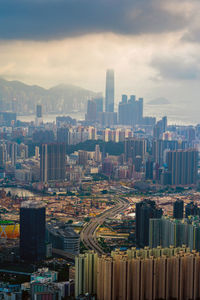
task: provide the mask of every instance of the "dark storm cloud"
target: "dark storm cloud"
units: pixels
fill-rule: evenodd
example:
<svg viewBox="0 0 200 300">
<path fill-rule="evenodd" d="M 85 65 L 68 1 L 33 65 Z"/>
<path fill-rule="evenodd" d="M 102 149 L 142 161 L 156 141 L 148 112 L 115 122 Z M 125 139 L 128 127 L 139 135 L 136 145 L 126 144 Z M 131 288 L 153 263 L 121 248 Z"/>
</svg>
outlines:
<svg viewBox="0 0 200 300">
<path fill-rule="evenodd" d="M 200 66 L 198 62 L 199 61 L 198 57 L 197 57 L 191 61 L 188 61 L 186 58 L 182 57 L 157 57 L 152 60 L 151 64 L 158 72 L 161 79 L 183 80 L 195 80 L 200 78 Z"/>
<path fill-rule="evenodd" d="M 144 33 L 159 33 L 177 30 L 185 26 L 185 17 L 172 13 L 162 8 L 163 0 L 47 0 L 0 0 L 0 39 L 26 39 L 41 40 L 56 39 L 73 36 L 82 35 L 90 33 L 107 32 L 111 32 L 119 34 L 127 34 L 138 35 Z"/>
</svg>

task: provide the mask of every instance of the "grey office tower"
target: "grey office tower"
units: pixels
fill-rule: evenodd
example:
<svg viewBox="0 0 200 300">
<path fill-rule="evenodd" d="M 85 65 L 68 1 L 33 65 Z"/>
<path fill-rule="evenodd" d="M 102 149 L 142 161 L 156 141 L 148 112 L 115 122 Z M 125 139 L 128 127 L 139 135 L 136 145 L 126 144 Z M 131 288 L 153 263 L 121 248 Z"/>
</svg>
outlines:
<svg viewBox="0 0 200 300">
<path fill-rule="evenodd" d="M 106 87 L 105 104 L 105 111 L 108 112 L 114 112 L 114 70 L 107 70 L 106 75 Z"/>
</svg>

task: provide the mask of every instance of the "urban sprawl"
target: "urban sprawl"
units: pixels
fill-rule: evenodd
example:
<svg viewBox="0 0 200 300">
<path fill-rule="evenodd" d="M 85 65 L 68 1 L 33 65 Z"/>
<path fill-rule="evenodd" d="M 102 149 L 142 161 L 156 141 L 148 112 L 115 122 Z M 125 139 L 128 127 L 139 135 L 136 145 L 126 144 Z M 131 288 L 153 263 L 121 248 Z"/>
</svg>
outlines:
<svg viewBox="0 0 200 300">
<path fill-rule="evenodd" d="M 17 98 L 10 99 L 10 110 L 0 110 L 0 299 L 16 300 L 20 299 L 49 300 L 74 299 L 120 300 L 157 300 L 161 299 L 192 300 L 200 299 L 200 186 L 199 165 L 200 123 L 195 126 L 169 125 L 166 116 L 157 121 L 155 117 L 143 115 L 143 98 L 138 98 L 134 95 L 123 95 L 118 105 L 118 112 L 115 112 L 114 70 L 107 70 L 105 99 L 101 96 L 91 97 L 88 101 L 84 120 L 76 120 L 66 114 L 61 114 L 56 117 L 56 122 L 44 122 L 43 107 L 39 100 L 35 108 L 35 121 L 23 122 L 18 119 Z M 4 100 L 0 98 L 0 106 Z"/>
</svg>

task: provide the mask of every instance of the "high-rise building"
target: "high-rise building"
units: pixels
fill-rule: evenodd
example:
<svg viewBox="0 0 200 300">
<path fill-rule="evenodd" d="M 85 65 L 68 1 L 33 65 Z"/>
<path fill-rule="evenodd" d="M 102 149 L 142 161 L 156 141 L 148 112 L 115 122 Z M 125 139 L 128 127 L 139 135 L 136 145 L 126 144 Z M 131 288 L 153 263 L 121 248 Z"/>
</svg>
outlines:
<svg viewBox="0 0 200 300">
<path fill-rule="evenodd" d="M 78 153 L 78 164 L 84 166 L 86 166 L 88 159 L 88 155 L 87 151 L 81 150 L 79 150 Z"/>
<path fill-rule="evenodd" d="M 134 126 L 137 124 L 142 124 L 143 122 L 143 98 L 139 98 L 137 101 L 135 95 L 131 95 L 129 100 L 127 102 L 127 95 L 122 95 L 122 100 L 119 104 L 118 109 L 118 116 L 119 124 L 124 125 Z"/>
<path fill-rule="evenodd" d="M 87 293 L 90 295 L 96 294 L 98 300 L 112 300 L 116 299 L 129 300 L 155 300 L 159 299 L 168 300 L 172 299 L 181 300 L 192 300 L 199 299 L 200 295 L 199 283 L 200 259 L 199 253 L 190 253 L 189 249 L 183 246 L 178 248 L 171 247 L 169 248 L 162 248 L 160 247 L 151 249 L 147 248 L 138 250 L 134 248 L 128 250 L 124 252 L 117 250 L 111 253 L 111 256 L 104 255 L 93 259 L 87 259 L 87 254 L 78 256 L 76 260 L 76 278 L 75 282 L 76 296 Z M 90 288 L 92 284 L 96 289 Z M 89 278 L 89 274 L 94 277 Z"/>
<path fill-rule="evenodd" d="M 156 123 L 155 127 L 154 128 L 154 137 L 157 139 L 162 138 L 162 134 L 167 130 L 167 118 L 166 116 L 164 117 Z"/>
<path fill-rule="evenodd" d="M 142 161 L 144 161 L 145 156 L 147 151 L 147 142 L 145 139 L 129 138 L 125 140 L 125 158 L 127 162 L 130 159 L 132 159 L 133 165 L 135 162 L 135 160 L 138 155 L 141 156 Z"/>
<path fill-rule="evenodd" d="M 113 172 L 113 165 L 112 161 L 108 158 L 105 158 L 102 164 L 102 173 L 106 175 L 107 176 L 111 176 Z"/>
<path fill-rule="evenodd" d="M 106 81 L 105 104 L 105 111 L 108 112 L 114 112 L 114 70 L 113 70 L 109 69 L 111 70 L 107 70 L 106 75 Z"/>
<path fill-rule="evenodd" d="M 41 205 L 41 203 L 30 201 L 26 201 L 21 204 L 20 213 L 20 255 L 21 259 L 29 261 L 39 261 L 45 258 L 46 249 L 45 248 L 45 207 Z"/>
<path fill-rule="evenodd" d="M 123 94 L 122 97 L 122 103 L 127 103 L 128 99 L 127 95 Z"/>
<path fill-rule="evenodd" d="M 176 185 L 174 186 L 183 185 L 191 185 L 196 184 L 197 178 L 197 173 L 198 155 L 198 151 L 194 149 L 189 149 L 187 150 L 179 150 L 171 151 L 167 152 L 167 157 L 166 159 L 168 171 L 171 175 L 171 185 Z"/>
<path fill-rule="evenodd" d="M 117 124 L 117 113 L 115 112 L 102 112 L 104 113 L 99 113 L 98 115 L 98 119 L 101 125 L 105 127 L 112 127 L 112 126 Z"/>
<path fill-rule="evenodd" d="M 15 142 L 11 143 L 11 153 L 10 151 L 11 157 L 11 165 L 14 167 L 16 165 L 17 159 L 17 143 L 13 143 Z"/>
<path fill-rule="evenodd" d="M 168 217 L 163 217 L 160 219 L 150 219 L 149 237 L 149 246 L 152 247 L 158 247 L 156 246 L 167 247 L 171 246 L 177 247 L 181 247 L 183 244 L 190 248 L 191 252 L 193 250 L 200 251 L 200 220 L 198 216 L 192 217 L 185 219 L 172 219 Z"/>
<path fill-rule="evenodd" d="M 15 122 L 16 124 L 17 116 L 16 118 L 16 113 L 10 112 L 0 112 L 0 126 L 9 126 L 14 125 Z"/>
<path fill-rule="evenodd" d="M 54 181 L 59 180 L 64 180 L 65 178 L 65 144 L 60 144 L 56 143 L 58 144 L 43 144 L 40 149 L 40 178 L 42 182 Z"/>
<path fill-rule="evenodd" d="M 178 219 L 182 219 L 184 216 L 184 201 L 179 199 L 177 199 L 173 204 L 173 218 Z"/>
<path fill-rule="evenodd" d="M 39 160 L 39 147 L 37 145 L 35 148 L 35 156 L 36 160 Z"/>
<path fill-rule="evenodd" d="M 6 144 L 1 144 L 0 147 L 0 168 L 4 168 L 6 163 L 7 157 L 7 153 Z"/>
<path fill-rule="evenodd" d="M 150 158 L 148 158 L 146 162 L 145 173 L 145 179 L 148 180 L 153 180 L 153 160 Z"/>
<path fill-rule="evenodd" d="M 89 127 L 88 128 L 88 140 L 97 140 L 97 128 L 96 128 L 92 126 L 91 126 Z"/>
<path fill-rule="evenodd" d="M 42 144 L 48 143 L 52 143 L 56 140 L 55 139 L 54 131 L 49 129 L 44 129 L 46 130 L 35 130 L 33 133 L 32 137 L 33 143 Z"/>
<path fill-rule="evenodd" d="M 36 110 L 36 117 L 38 118 L 42 118 L 42 105 L 38 104 L 37 103 Z"/>
<path fill-rule="evenodd" d="M 83 254 L 81 254 L 75 258 L 75 297 L 78 297 L 79 295 L 88 293 L 91 294 L 96 294 L 97 290 L 97 260 L 98 254 L 93 251 L 88 251 L 87 253 Z"/>
<path fill-rule="evenodd" d="M 95 147 L 95 162 L 100 163 L 101 161 L 101 156 L 100 147 L 101 146 L 97 145 Z"/>
<path fill-rule="evenodd" d="M 188 218 L 190 216 L 200 216 L 200 209 L 197 205 L 197 204 L 192 201 L 193 202 L 188 203 L 185 207 L 185 217 Z"/>
<path fill-rule="evenodd" d="M 35 120 L 36 126 L 39 126 L 42 122 L 42 105 L 38 104 L 37 103 L 36 110 L 36 119 Z"/>
<path fill-rule="evenodd" d="M 18 106 L 18 102 L 16 98 L 13 98 L 11 104 L 12 108 L 12 112 L 15 113 L 17 113 Z"/>
<path fill-rule="evenodd" d="M 121 125 L 128 125 L 129 122 L 128 117 L 128 108 L 127 95 L 122 95 L 122 100 L 123 101 L 119 102 L 118 109 L 118 123 Z"/>
<path fill-rule="evenodd" d="M 85 120 L 89 122 L 95 122 L 97 119 L 97 106 L 96 102 L 92 100 L 88 100 L 87 107 L 87 113 L 85 117 Z"/>
<path fill-rule="evenodd" d="M 19 146 L 18 144 L 18 153 L 19 157 L 23 159 L 27 159 L 28 157 L 28 146 L 23 143 L 22 142 Z"/>
<path fill-rule="evenodd" d="M 143 98 L 139 98 L 138 101 L 138 106 L 137 104 L 138 108 L 138 116 L 137 117 L 138 123 L 142 123 L 143 119 Z"/>
<path fill-rule="evenodd" d="M 153 218 L 161 218 L 163 213 L 161 209 L 156 207 L 156 206 L 155 202 L 147 199 L 146 200 L 136 203 L 136 237 L 137 245 L 141 247 L 144 247 L 149 245 L 149 220 Z"/>
<path fill-rule="evenodd" d="M 167 151 L 180 150 L 178 149 L 182 150 L 187 149 L 187 141 L 168 140 L 164 140 L 158 139 L 156 140 L 154 140 L 152 144 L 152 153 L 155 164 L 156 163 L 160 166 L 162 166 L 165 162 L 166 164 L 166 155 Z"/>
<path fill-rule="evenodd" d="M 96 103 L 96 107 L 97 115 L 99 112 L 103 112 L 103 97 L 97 97 L 99 98 L 95 98 L 92 100 Z"/>
<path fill-rule="evenodd" d="M 175 140 L 169 141 L 159 139 L 155 139 L 152 144 L 152 153 L 154 161 L 158 166 L 162 166 L 164 163 L 164 152 L 167 150 L 174 150 L 178 149 L 178 141 Z"/>
<path fill-rule="evenodd" d="M 57 142 L 59 143 L 63 143 L 68 145 L 69 143 L 69 128 L 67 127 L 59 127 L 61 128 L 57 128 Z"/>
</svg>

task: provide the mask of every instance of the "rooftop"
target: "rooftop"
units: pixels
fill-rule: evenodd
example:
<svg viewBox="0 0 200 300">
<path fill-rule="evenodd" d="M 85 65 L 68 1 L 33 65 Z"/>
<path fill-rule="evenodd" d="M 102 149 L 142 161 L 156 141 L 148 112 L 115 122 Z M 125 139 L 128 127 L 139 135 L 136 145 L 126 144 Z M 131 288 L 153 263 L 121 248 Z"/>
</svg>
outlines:
<svg viewBox="0 0 200 300">
<path fill-rule="evenodd" d="M 30 201 L 25 201 L 21 203 L 21 208 L 35 208 L 35 209 L 44 207 L 44 204 L 41 202 L 37 201 L 33 201 L 29 200 Z"/>
</svg>

